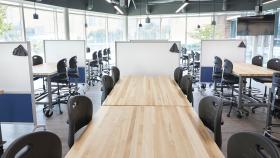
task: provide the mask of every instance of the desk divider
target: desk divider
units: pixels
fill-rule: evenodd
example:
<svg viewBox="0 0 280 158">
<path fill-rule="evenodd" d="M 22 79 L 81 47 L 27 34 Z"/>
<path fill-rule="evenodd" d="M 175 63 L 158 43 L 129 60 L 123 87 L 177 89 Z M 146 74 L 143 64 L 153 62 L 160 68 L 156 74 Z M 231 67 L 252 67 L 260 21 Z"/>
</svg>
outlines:
<svg viewBox="0 0 280 158">
<path fill-rule="evenodd" d="M 231 40 L 202 40 L 201 43 L 201 48 L 200 73 L 201 73 L 200 78 L 200 82 L 213 82 L 212 80 L 212 76 L 214 61 L 214 57 L 217 56 L 221 58 L 222 60 L 227 59 L 231 60 L 232 62 L 241 63 L 245 63 L 245 48 L 242 48 L 238 47 L 243 40 L 238 40 L 235 39 Z"/>
<path fill-rule="evenodd" d="M 0 95 L 0 122 L 19 122 L 34 123 L 36 129 L 37 124 L 36 111 L 34 95 L 34 90 L 32 68 L 32 64 L 30 52 L 30 42 L 0 42 L 0 74 L 1 72 L 0 81 L 0 87 L 4 90 L 4 94 Z M 13 50 L 21 44 L 28 52 L 28 56 L 17 56 L 13 55 Z"/>
<path fill-rule="evenodd" d="M 85 62 L 86 58 L 85 41 L 83 40 L 44 40 L 44 51 L 45 55 L 46 63 L 56 63 L 60 60 L 64 58 L 66 58 L 68 63 L 67 63 L 69 66 L 69 61 L 71 57 L 76 56 L 77 56 L 78 63 L 78 68 L 80 77 L 78 83 L 85 83 L 85 70 L 86 64 Z"/>
</svg>

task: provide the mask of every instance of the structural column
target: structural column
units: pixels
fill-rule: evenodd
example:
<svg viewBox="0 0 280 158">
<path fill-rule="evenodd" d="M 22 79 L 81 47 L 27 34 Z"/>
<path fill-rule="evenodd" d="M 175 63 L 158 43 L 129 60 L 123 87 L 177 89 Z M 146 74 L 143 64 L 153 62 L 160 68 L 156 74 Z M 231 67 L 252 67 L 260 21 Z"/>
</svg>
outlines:
<svg viewBox="0 0 280 158">
<path fill-rule="evenodd" d="M 64 8 L 64 17 L 65 27 L 64 25 L 65 29 L 65 38 L 66 40 L 70 40 L 70 34 L 69 19 L 69 9 L 68 8 Z"/>
</svg>

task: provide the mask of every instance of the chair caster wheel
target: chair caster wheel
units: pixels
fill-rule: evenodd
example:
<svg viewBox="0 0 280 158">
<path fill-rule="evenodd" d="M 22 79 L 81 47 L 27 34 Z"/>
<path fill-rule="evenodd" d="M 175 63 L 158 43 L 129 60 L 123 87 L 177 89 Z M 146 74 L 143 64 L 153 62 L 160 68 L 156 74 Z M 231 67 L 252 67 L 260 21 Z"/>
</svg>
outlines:
<svg viewBox="0 0 280 158">
<path fill-rule="evenodd" d="M 63 114 L 63 112 L 61 111 L 58 113 Z"/>
<path fill-rule="evenodd" d="M 227 117 L 230 117 L 230 114 L 227 114 Z"/>
<path fill-rule="evenodd" d="M 240 112 L 237 113 L 237 118 L 240 118 L 238 119 L 242 118 L 242 116 Z"/>
<path fill-rule="evenodd" d="M 52 111 L 49 109 L 45 109 L 44 114 L 47 118 L 49 118 L 53 115 L 53 111 Z"/>
<path fill-rule="evenodd" d="M 254 114 L 255 114 L 255 110 L 253 109 L 250 111 Z M 247 115 L 247 114 L 246 113 L 246 115 Z"/>
</svg>

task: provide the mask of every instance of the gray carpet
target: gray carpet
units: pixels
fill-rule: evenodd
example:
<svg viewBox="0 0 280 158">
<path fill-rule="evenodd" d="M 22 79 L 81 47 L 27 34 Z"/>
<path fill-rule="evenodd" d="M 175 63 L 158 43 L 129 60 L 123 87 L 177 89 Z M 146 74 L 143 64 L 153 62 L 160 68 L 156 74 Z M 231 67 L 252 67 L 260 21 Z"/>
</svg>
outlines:
<svg viewBox="0 0 280 158">
<path fill-rule="evenodd" d="M 263 133 L 263 128 L 265 127 L 266 113 L 266 108 L 261 108 L 257 109 L 255 114 L 250 113 L 251 116 L 240 119 L 238 119 L 233 111 L 230 118 L 226 116 L 228 111 L 229 107 L 225 106 L 223 110 L 223 116 L 224 124 L 222 127 L 223 142 L 222 149 L 223 152 L 226 156 L 227 146 L 227 142 L 230 136 L 235 133 L 243 131 L 248 131 L 252 132 Z M 38 106 L 37 109 L 39 120 L 45 120 L 47 128 L 47 130 L 51 131 L 55 133 L 60 137 L 63 147 L 63 156 L 67 153 L 69 149 L 67 144 L 68 130 L 68 125 L 66 124 L 67 118 L 67 110 L 66 105 L 62 105 L 63 113 L 62 115 L 59 114 L 57 109 L 51 118 L 45 118 L 42 112 L 42 106 Z M 3 139 L 7 141 L 4 147 L 5 148 L 15 139 L 22 135 L 33 131 L 33 125 L 29 124 L 16 123 L 14 124 L 2 124 Z M 91 98 L 94 105 L 94 113 L 98 110 L 100 106 L 100 98 L 101 96 L 100 85 L 95 85 L 97 86 L 91 87 L 87 90 L 86 95 Z M 197 112 L 198 105 L 199 101 L 202 97 L 213 94 L 212 88 L 207 87 L 205 92 L 197 89 L 199 88 L 195 88 L 194 95 L 194 107 Z M 41 128 L 37 130 L 42 130 Z"/>
</svg>

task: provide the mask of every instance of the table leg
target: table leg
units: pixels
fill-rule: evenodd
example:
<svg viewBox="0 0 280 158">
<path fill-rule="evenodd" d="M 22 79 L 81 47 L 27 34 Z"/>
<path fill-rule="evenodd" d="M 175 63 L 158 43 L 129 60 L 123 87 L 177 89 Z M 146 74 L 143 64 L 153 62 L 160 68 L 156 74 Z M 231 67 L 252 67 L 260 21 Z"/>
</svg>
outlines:
<svg viewBox="0 0 280 158">
<path fill-rule="evenodd" d="M 238 102 L 238 106 L 237 104 L 238 108 L 239 109 L 243 108 L 242 102 L 243 88 L 243 78 L 241 75 L 239 78 L 239 91 Z"/>
<path fill-rule="evenodd" d="M 47 86 L 48 90 L 48 100 L 49 106 L 52 110 L 52 105 L 53 107 L 52 102 L 52 95 L 51 82 L 51 76 L 48 76 L 47 79 L 47 84 L 48 88 Z"/>
<path fill-rule="evenodd" d="M 5 142 L 2 140 L 2 135 L 1 126 L 1 122 L 0 124 L 0 157 L 1 157 L 4 151 L 3 146 Z"/>
</svg>

